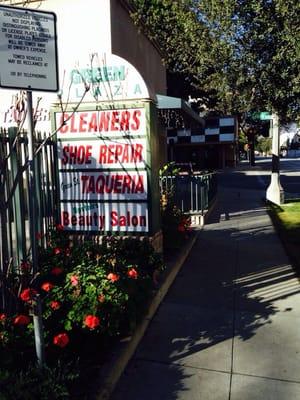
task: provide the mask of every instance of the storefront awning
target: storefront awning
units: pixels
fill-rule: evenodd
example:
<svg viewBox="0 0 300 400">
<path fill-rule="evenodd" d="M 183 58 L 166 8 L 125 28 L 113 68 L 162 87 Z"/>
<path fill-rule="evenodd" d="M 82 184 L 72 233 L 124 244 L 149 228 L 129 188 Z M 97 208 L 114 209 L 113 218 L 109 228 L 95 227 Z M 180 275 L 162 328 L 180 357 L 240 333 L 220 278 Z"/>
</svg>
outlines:
<svg viewBox="0 0 300 400">
<path fill-rule="evenodd" d="M 204 121 L 189 105 L 186 101 L 180 98 L 173 97 L 161 95 L 157 95 L 157 108 L 162 111 L 159 113 L 161 118 L 165 121 L 165 125 L 170 126 L 170 124 L 175 128 L 174 123 L 178 128 L 178 125 L 196 125 L 204 127 Z"/>
</svg>

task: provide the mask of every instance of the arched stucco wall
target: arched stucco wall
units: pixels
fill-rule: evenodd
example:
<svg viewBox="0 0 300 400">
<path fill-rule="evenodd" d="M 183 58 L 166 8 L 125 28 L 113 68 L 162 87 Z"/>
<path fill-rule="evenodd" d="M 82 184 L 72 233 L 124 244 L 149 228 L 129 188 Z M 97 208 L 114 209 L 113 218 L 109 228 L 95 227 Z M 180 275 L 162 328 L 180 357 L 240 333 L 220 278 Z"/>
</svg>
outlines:
<svg viewBox="0 0 300 400">
<path fill-rule="evenodd" d="M 167 83 L 166 82 L 166 70 L 162 63 L 161 56 L 158 50 L 150 40 L 144 35 L 138 31 L 131 18 L 128 11 L 121 0 L 111 0 L 111 47 L 112 53 L 120 56 L 130 62 L 140 73 L 143 77 L 150 91 L 159 94 L 166 94 Z"/>
</svg>

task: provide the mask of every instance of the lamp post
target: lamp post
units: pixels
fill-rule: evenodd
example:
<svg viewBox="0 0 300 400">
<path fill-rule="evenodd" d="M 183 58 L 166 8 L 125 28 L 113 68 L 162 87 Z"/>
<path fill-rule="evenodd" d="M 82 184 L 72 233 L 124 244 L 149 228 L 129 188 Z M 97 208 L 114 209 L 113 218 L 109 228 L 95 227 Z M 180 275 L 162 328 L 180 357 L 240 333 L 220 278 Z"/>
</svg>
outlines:
<svg viewBox="0 0 300 400">
<path fill-rule="evenodd" d="M 272 140 L 272 166 L 271 181 L 269 186 L 266 192 L 266 199 L 275 204 L 279 205 L 284 203 L 284 191 L 280 183 L 280 166 L 279 149 L 280 145 L 279 132 L 279 120 L 277 114 L 272 114 L 271 124 Z"/>
</svg>

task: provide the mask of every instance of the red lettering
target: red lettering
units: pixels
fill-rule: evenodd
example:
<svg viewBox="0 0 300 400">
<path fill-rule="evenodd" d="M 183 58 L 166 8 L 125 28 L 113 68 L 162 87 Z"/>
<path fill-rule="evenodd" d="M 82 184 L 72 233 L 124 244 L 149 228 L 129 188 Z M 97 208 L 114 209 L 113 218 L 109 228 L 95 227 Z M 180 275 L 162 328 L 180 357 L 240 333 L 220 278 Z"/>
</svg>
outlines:
<svg viewBox="0 0 300 400">
<path fill-rule="evenodd" d="M 77 145 L 75 148 L 76 157 L 74 161 L 76 161 L 73 163 L 83 164 L 84 162 L 84 158 L 85 152 L 84 145 L 83 147 L 82 145 L 77 148 Z"/>
<path fill-rule="evenodd" d="M 70 120 L 71 124 L 70 128 L 70 132 L 75 133 L 77 133 L 76 123 L 75 125 L 76 119 L 75 114 L 73 114 Z"/>
<path fill-rule="evenodd" d="M 61 161 L 63 165 L 66 165 L 68 162 L 68 158 L 69 146 L 64 146 L 63 149 L 63 156 Z"/>
<path fill-rule="evenodd" d="M 143 145 L 141 144 L 136 144 L 134 149 L 133 150 L 132 148 L 133 152 L 131 162 L 142 162 L 143 159 L 142 158 Z M 133 148 L 133 146 L 131 147 Z"/>
<path fill-rule="evenodd" d="M 92 154 L 92 147 L 91 145 L 87 145 L 86 147 L 85 162 L 87 164 L 91 164 L 91 160 L 90 158 Z"/>
<path fill-rule="evenodd" d="M 116 211 L 112 211 L 111 214 L 111 226 L 117 226 L 118 224 L 118 213 Z"/>
<path fill-rule="evenodd" d="M 94 176 L 90 176 L 88 187 L 88 193 L 90 192 L 95 193 L 95 180 Z"/>
<path fill-rule="evenodd" d="M 86 113 L 81 113 L 80 115 L 79 132 L 83 132 L 82 133 L 86 132 L 86 128 L 87 122 L 86 118 L 88 114 Z"/>
<path fill-rule="evenodd" d="M 128 131 L 129 129 L 130 112 L 128 111 L 123 111 L 121 115 L 120 128 L 120 130 L 124 131 Z"/>
<path fill-rule="evenodd" d="M 107 150 L 108 150 L 106 145 L 100 145 L 99 158 L 99 164 L 103 164 L 107 163 Z"/>
<path fill-rule="evenodd" d="M 88 132 L 97 132 L 97 113 L 93 112 L 89 124 Z"/>
<path fill-rule="evenodd" d="M 67 211 L 63 211 L 65 212 L 62 212 L 62 222 L 63 226 L 67 226 L 70 224 L 69 213 Z"/>
<path fill-rule="evenodd" d="M 117 175 L 115 176 L 114 187 L 114 193 L 122 193 L 122 187 L 124 176 L 122 175 Z"/>
<path fill-rule="evenodd" d="M 117 144 L 115 147 L 115 162 L 118 162 L 121 157 L 119 156 L 121 156 L 123 151 L 123 146 L 125 145 Z"/>
<path fill-rule="evenodd" d="M 102 175 L 100 175 L 97 180 L 96 183 L 96 192 L 102 194 L 104 193 L 105 181 L 105 177 Z"/>
<path fill-rule="evenodd" d="M 125 216 L 120 216 L 119 219 L 119 226 L 128 226 L 126 220 Z"/>
<path fill-rule="evenodd" d="M 81 175 L 82 193 L 86 194 L 90 193 L 99 194 L 125 194 L 123 193 L 135 194 L 144 193 L 144 176 L 133 175 L 133 176 L 120 173 L 113 174 L 109 174 L 91 175 Z"/>
<path fill-rule="evenodd" d="M 123 180 L 123 184 L 122 193 L 125 193 L 126 189 L 128 194 L 129 193 L 131 192 L 131 184 L 132 180 L 130 175 L 125 175 Z"/>
<path fill-rule="evenodd" d="M 61 115 L 60 124 L 59 133 L 64 134 L 68 132 L 69 128 L 69 127 L 65 121 L 66 121 L 67 118 L 68 120 L 69 115 L 65 113 L 62 113 Z"/>
<path fill-rule="evenodd" d="M 131 129 L 137 131 L 135 130 L 139 130 L 140 126 L 140 120 L 141 114 L 141 110 L 135 110 L 133 113 L 132 120 L 133 118 L 133 123 L 131 123 L 130 127 Z"/>
<path fill-rule="evenodd" d="M 69 163 L 71 164 L 75 164 L 76 162 L 76 156 L 77 150 L 76 146 L 69 146 Z"/>
<path fill-rule="evenodd" d="M 133 217 L 132 215 L 131 221 L 132 225 L 136 227 L 139 223 L 138 217 L 134 215 Z"/>
<path fill-rule="evenodd" d="M 86 175 L 82 175 L 81 178 L 81 180 L 83 184 L 82 189 L 82 193 L 88 193 L 87 189 L 88 181 L 90 177 Z"/>
<path fill-rule="evenodd" d="M 110 112 L 104 112 L 104 111 L 100 113 L 99 127 L 99 131 L 107 131 L 109 130 Z"/>
<path fill-rule="evenodd" d="M 114 111 L 112 112 L 111 129 L 112 131 L 116 131 L 120 130 L 120 128 L 118 124 L 119 124 L 119 113 L 118 111 Z"/>
<path fill-rule="evenodd" d="M 108 154 L 107 163 L 111 164 L 114 163 L 114 149 L 115 145 L 108 145 Z"/>
<path fill-rule="evenodd" d="M 129 158 L 128 153 L 129 145 L 126 144 L 124 148 L 123 156 L 122 161 L 124 163 L 125 163 L 129 162 Z"/>
<path fill-rule="evenodd" d="M 134 193 L 144 193 L 144 187 L 143 180 L 143 176 L 138 176 L 138 180 L 135 187 Z"/>
</svg>

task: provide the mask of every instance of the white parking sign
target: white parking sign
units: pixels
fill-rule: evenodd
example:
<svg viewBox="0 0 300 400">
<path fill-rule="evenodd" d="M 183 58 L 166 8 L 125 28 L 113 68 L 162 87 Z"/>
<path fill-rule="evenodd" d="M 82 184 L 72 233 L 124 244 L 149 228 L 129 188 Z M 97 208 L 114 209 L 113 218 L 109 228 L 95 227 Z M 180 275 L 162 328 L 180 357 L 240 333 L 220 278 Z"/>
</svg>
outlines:
<svg viewBox="0 0 300 400">
<path fill-rule="evenodd" d="M 55 13 L 0 5 L 0 87 L 14 89 L 22 89 L 26 90 L 54 92 L 58 91 L 57 41 L 56 38 L 56 17 Z"/>
</svg>

